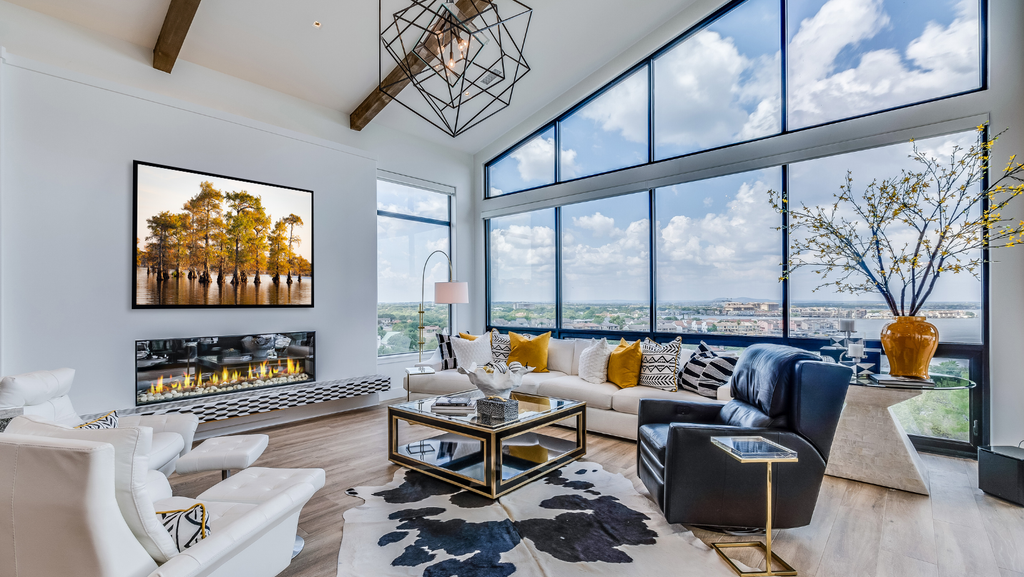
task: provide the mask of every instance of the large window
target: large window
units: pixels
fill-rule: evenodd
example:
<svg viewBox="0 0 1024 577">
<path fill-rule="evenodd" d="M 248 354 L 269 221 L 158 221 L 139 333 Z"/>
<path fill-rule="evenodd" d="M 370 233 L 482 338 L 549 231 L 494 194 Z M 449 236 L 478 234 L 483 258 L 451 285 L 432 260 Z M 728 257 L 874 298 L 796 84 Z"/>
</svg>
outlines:
<svg viewBox="0 0 1024 577">
<path fill-rule="evenodd" d="M 488 223 L 489 316 L 491 324 L 498 326 L 552 328 L 556 326 L 555 302 L 556 298 L 556 265 L 555 209 L 548 209 L 512 216 L 491 219 Z"/>
<path fill-rule="evenodd" d="M 571 329 L 643 331 L 650 331 L 650 236 L 648 192 L 644 192 L 566 206 L 561 209 L 562 269 L 562 327 Z"/>
<path fill-rule="evenodd" d="M 781 61 L 780 0 L 748 0 L 655 59 L 655 158 L 659 160 L 719 146 L 775 134 L 781 130 L 782 66 Z"/>
<path fill-rule="evenodd" d="M 648 140 L 647 123 L 649 96 L 648 69 L 644 66 L 604 92 L 564 119 L 559 122 L 560 138 L 560 180 L 568 180 L 646 163 L 648 159 Z"/>
<path fill-rule="evenodd" d="M 981 86 L 979 0 L 789 0 L 787 6 L 789 42 L 788 106 L 790 130 L 878 111 L 976 89 Z"/>
<path fill-rule="evenodd" d="M 487 164 L 488 198 L 734 144 L 977 90 L 983 87 L 983 0 L 747 0 L 728 4 L 544 127 Z"/>
<path fill-rule="evenodd" d="M 779 229 L 780 217 L 766 202 L 768 189 L 782 190 L 782 172 L 780 167 L 660 188 L 656 191 L 658 331 L 718 335 L 757 335 L 782 336 L 782 285 L 779 281 L 782 271 L 782 235 Z"/>
<path fill-rule="evenodd" d="M 905 143 L 791 164 L 789 168 L 789 202 L 794 206 L 831 206 L 849 170 L 853 181 L 853 192 L 860 193 L 873 181 L 897 175 L 903 170 L 919 170 L 919 165 L 907 156 L 913 152 L 913 144 Z M 885 324 L 891 321 L 892 314 L 878 293 L 859 294 L 839 293 L 829 286 L 823 286 L 822 276 L 809 269 L 799 268 L 793 272 L 790 284 L 791 322 L 790 335 L 796 337 L 826 337 L 836 333 L 840 318 L 854 319 L 859 334 L 875 339 Z M 959 274 L 947 273 L 940 277 L 921 312 L 938 328 L 943 342 L 982 343 L 982 293 L 980 280 L 967 272 Z M 970 132 L 918 141 L 917 148 L 937 158 L 946 158 L 955 145 L 967 149 L 976 142 L 976 132 Z M 888 231 L 890 239 L 896 247 L 913 246 L 917 235 L 908 227 L 892 226 Z M 851 211 L 840 216 L 854 217 Z M 834 276 L 823 280 L 836 280 Z"/>
<path fill-rule="evenodd" d="M 489 185 L 488 196 L 497 196 L 550 184 L 555 182 L 555 128 L 551 127 L 542 131 L 538 134 L 519 145 L 499 160 L 491 164 L 487 170 L 487 178 Z"/>
<path fill-rule="evenodd" d="M 378 356 L 417 352 L 421 282 L 424 265 L 429 254 L 435 250 L 442 250 L 450 254 L 450 195 L 383 180 L 378 180 L 377 200 L 378 324 Z M 448 280 L 448 262 L 439 256 L 432 259 L 426 273 L 427 290 L 424 323 L 425 350 L 432 349 L 436 333 L 449 327 L 450 306 L 432 304 L 434 282 Z"/>
</svg>

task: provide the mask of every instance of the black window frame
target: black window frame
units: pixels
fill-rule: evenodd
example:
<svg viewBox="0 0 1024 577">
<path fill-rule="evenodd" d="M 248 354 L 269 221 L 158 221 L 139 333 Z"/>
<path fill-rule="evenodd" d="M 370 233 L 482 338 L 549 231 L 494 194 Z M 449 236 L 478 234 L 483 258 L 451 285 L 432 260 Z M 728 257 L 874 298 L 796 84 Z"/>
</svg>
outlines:
<svg viewBox="0 0 1024 577">
<path fill-rule="evenodd" d="M 441 195 L 447 196 L 447 221 L 443 220 L 381 210 L 376 210 L 376 216 L 427 224 L 446 227 L 448 231 L 448 253 L 451 258 L 453 247 L 452 207 L 453 194 L 433 190 L 398 180 L 378 176 L 376 180 L 416 189 Z M 376 358 L 381 359 L 393 358 L 398 356 L 416 354 L 417 351 L 394 353 L 383 355 L 378 352 Z M 452 328 L 453 305 L 448 304 L 448 331 L 451 332 Z M 378 300 L 378 308 L 380 303 Z"/>
<path fill-rule="evenodd" d="M 753 335 L 720 335 L 708 333 L 674 333 L 657 331 L 657 271 L 656 188 L 648 188 L 648 216 L 651 220 L 649 262 L 650 277 L 649 290 L 651 320 L 648 331 L 593 331 L 563 328 L 562 207 L 588 202 L 583 200 L 527 211 L 554 210 L 555 233 L 555 328 L 509 326 L 494 323 L 491 317 L 492 308 L 491 289 L 490 218 L 484 218 L 485 241 L 484 246 L 485 272 L 485 324 L 488 331 L 494 329 L 534 334 L 549 332 L 556 338 L 624 338 L 632 340 L 649 338 L 659 342 L 667 342 L 680 336 L 684 344 L 696 345 L 703 341 L 710 345 L 744 347 L 759 343 L 774 343 L 816 351 L 832 342 L 828 339 L 799 337 L 790 337 L 791 299 L 788 274 L 783 280 L 782 322 L 783 332 L 781 337 Z M 989 269 L 990 250 L 986 246 L 982 251 L 982 343 L 940 342 L 935 357 L 966 360 L 970 361 L 969 378 L 978 385 L 970 393 L 970 442 L 915 435 L 908 435 L 918 450 L 973 459 L 979 446 L 987 446 L 990 441 L 990 403 L 991 399 L 989 357 L 990 304 L 989 299 L 990 278 Z M 789 262 L 788 212 L 778 215 L 782 227 L 783 262 Z M 789 163 L 782 165 L 782 198 L 789 199 Z M 881 340 L 865 338 L 866 348 L 882 350 Z M 644 192 L 644 187 L 615 195 L 619 196 Z M 984 174 L 982 186 L 988 186 L 988 174 Z M 982 210 L 988 210 L 988 200 L 983 199 Z M 987 139 L 989 135 L 987 129 L 982 136 Z"/>
<path fill-rule="evenodd" d="M 655 91 L 654 60 L 668 52 L 748 0 L 731 0 L 599 88 L 588 96 L 484 164 L 484 185 L 483 196 L 485 200 L 532 191 L 564 183 L 591 178 L 710 152 L 853 120 L 983 91 L 988 89 L 988 0 L 976 0 L 979 4 L 979 31 L 980 85 L 976 88 L 856 115 L 794 129 L 789 129 L 788 110 L 788 25 L 787 0 L 780 0 L 781 68 L 781 118 L 780 131 L 770 135 L 699 150 L 676 156 L 655 160 L 655 149 L 654 95 Z M 560 173 L 560 125 L 563 120 L 607 91 L 644 66 L 648 66 L 648 162 L 562 181 Z M 554 126 L 555 143 L 554 166 L 555 181 L 550 184 L 540 185 L 494 196 L 490 195 L 490 167 L 503 160 L 533 138 Z"/>
</svg>

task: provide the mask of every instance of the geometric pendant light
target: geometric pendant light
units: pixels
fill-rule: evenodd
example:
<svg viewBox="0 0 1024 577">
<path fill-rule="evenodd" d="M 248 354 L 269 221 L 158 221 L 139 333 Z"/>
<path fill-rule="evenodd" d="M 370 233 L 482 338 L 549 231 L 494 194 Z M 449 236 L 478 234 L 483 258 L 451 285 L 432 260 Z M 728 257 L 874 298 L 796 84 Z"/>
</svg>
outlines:
<svg viewBox="0 0 1024 577">
<path fill-rule="evenodd" d="M 453 2 L 438 0 L 414 0 L 405 8 L 385 17 L 383 4 L 384 0 L 380 0 L 381 33 L 379 90 L 454 138 L 510 104 L 515 84 L 531 69 L 522 55 L 533 10 L 517 0 L 460 0 Z M 403 90 L 410 86 L 415 90 Z"/>
</svg>

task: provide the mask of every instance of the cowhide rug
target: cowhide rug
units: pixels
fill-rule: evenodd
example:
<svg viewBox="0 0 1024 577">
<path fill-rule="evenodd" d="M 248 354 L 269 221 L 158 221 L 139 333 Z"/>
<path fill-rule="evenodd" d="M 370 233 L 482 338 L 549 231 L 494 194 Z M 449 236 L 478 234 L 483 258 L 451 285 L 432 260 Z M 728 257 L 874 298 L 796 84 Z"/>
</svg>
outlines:
<svg viewBox="0 0 1024 577">
<path fill-rule="evenodd" d="M 344 534 L 339 557 L 339 576 L 505 577 L 509 575 L 559 577 L 568 575 L 613 576 L 734 577 L 733 571 L 708 547 L 680 525 L 669 525 L 653 503 L 636 492 L 628 478 L 605 471 L 599 464 L 584 461 L 571 464 L 494 501 L 411 470 L 399 470 L 392 483 L 382 487 L 357 487 L 348 491 L 366 502 L 345 512 Z"/>
</svg>

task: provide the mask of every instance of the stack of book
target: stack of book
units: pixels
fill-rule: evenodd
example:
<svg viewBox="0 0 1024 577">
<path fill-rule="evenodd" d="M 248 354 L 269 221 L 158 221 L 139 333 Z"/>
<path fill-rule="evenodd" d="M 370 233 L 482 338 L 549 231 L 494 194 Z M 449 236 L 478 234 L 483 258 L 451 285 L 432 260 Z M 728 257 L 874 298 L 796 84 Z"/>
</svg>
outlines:
<svg viewBox="0 0 1024 577">
<path fill-rule="evenodd" d="M 448 415 L 466 415 L 475 414 L 476 410 L 476 401 L 467 397 L 443 397 L 434 401 L 431 407 L 433 413 Z"/>
<path fill-rule="evenodd" d="M 874 382 L 880 385 L 898 385 L 904 387 L 913 387 L 930 388 L 935 387 L 935 383 L 931 378 L 924 379 L 909 377 L 895 376 L 887 374 L 871 374 L 870 379 Z"/>
</svg>

